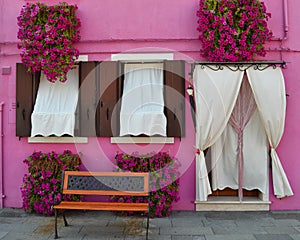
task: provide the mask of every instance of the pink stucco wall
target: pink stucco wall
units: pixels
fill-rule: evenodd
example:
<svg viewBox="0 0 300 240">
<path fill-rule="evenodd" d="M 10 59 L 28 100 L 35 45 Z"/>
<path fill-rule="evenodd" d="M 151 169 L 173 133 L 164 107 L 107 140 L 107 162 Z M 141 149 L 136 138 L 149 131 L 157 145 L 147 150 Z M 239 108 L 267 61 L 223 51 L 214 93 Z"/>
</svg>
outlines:
<svg viewBox="0 0 300 240">
<path fill-rule="evenodd" d="M 173 52 L 176 59 L 195 60 L 200 60 L 199 54 L 200 44 L 198 40 L 196 11 L 198 6 L 198 0 L 142 0 L 114 0 L 110 1 L 75 0 L 66 2 L 75 3 L 79 6 L 78 14 L 82 22 L 81 34 L 82 38 L 77 46 L 81 53 L 89 55 L 89 60 L 101 60 L 110 59 L 111 54 L 126 52 Z M 16 19 L 23 4 L 35 1 L 13 0 L 1 0 L 0 5 L 0 67 L 11 66 L 13 72 L 9 75 L 0 75 L 0 101 L 4 102 L 3 122 L 4 138 L 3 155 L 4 183 L 4 207 L 22 207 L 20 191 L 23 176 L 27 169 L 22 161 L 35 150 L 61 152 L 65 149 L 82 152 L 84 166 L 91 170 L 110 170 L 114 156 L 117 151 L 126 151 L 130 153 L 137 150 L 142 153 L 160 150 L 169 150 L 171 154 L 177 157 L 182 164 L 182 173 L 180 191 L 181 200 L 175 205 L 175 209 L 193 210 L 195 197 L 195 172 L 194 153 L 195 137 L 188 102 L 186 102 L 186 137 L 175 140 L 175 144 L 169 145 L 112 145 L 107 138 L 90 138 L 88 144 L 28 144 L 26 138 L 18 139 L 15 135 L 15 110 L 12 105 L 15 101 L 15 63 L 20 61 L 19 52 L 16 46 L 17 40 L 16 36 L 17 30 Z M 295 195 L 289 198 L 278 200 L 274 198 L 270 187 L 271 210 L 286 209 L 300 209 L 300 176 L 298 172 L 297 148 L 300 144 L 300 114 L 298 106 L 300 101 L 300 83 L 298 79 L 300 75 L 300 31 L 298 21 L 298 11 L 300 4 L 299 0 L 288 0 L 288 14 L 289 26 L 288 39 L 284 41 L 277 40 L 271 41 L 268 45 L 269 51 L 266 59 L 275 60 L 284 60 L 288 62 L 288 68 L 284 70 L 287 92 L 291 96 L 287 97 L 287 111 L 285 132 L 279 147 L 278 152 L 289 179 Z M 268 10 L 273 14 L 269 24 L 276 38 L 283 38 L 283 19 L 282 0 L 265 0 Z M 43 3 L 52 4 L 61 2 L 54 0 L 42 1 Z"/>
</svg>

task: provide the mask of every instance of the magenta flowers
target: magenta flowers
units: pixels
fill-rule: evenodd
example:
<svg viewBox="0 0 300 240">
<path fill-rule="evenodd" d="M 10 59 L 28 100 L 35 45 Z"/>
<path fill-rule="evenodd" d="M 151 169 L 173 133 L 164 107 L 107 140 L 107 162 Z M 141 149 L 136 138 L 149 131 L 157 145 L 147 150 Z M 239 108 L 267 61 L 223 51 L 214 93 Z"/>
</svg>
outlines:
<svg viewBox="0 0 300 240">
<path fill-rule="evenodd" d="M 63 82 L 66 81 L 66 74 L 74 65 L 75 60 L 78 59 L 79 51 L 73 47 L 73 44 L 80 40 L 79 29 L 80 25 L 80 21 L 76 16 L 77 5 L 69 5 L 66 3 L 60 3 L 59 5 L 49 6 L 39 3 L 27 3 L 21 10 L 20 15 L 17 17 L 19 29 L 17 37 L 22 41 L 18 46 L 21 50 L 21 58 L 28 70 L 28 72 L 33 72 L 42 71 L 50 82 L 54 82 L 58 80 Z"/>
<path fill-rule="evenodd" d="M 172 158 L 168 153 L 164 152 L 160 152 L 158 153 L 153 153 L 145 155 L 141 155 L 134 153 L 131 155 L 120 153 L 116 154 L 117 171 L 144 172 L 150 172 L 150 178 L 149 183 L 150 191 L 150 209 L 149 213 L 150 217 L 162 217 L 167 216 L 171 213 L 172 209 L 172 203 L 179 201 L 179 194 L 178 190 L 179 186 L 179 164 L 177 160 Z M 125 202 L 148 202 L 147 197 L 114 196 L 116 197 L 112 197 L 112 201 Z M 125 214 L 131 214 L 130 212 Z"/>
<path fill-rule="evenodd" d="M 61 194 L 62 174 L 62 170 L 78 170 L 81 163 L 80 155 L 76 154 L 72 154 L 68 149 L 61 154 L 53 152 L 48 153 L 36 152 L 23 161 L 28 165 L 28 172 L 30 173 L 24 175 L 21 190 L 23 202 L 23 209 L 28 212 L 34 212 L 46 215 L 53 215 L 54 212 L 52 208 L 53 205 L 63 200 L 63 195 Z M 65 195 L 66 200 L 80 200 L 80 196 L 75 196 Z"/>
<path fill-rule="evenodd" d="M 256 55 L 263 56 L 267 55 L 264 47 L 264 43 L 272 38 L 272 33 L 267 26 L 267 21 L 271 16 L 266 10 L 264 3 L 257 0 L 200 0 L 200 7 L 197 13 L 198 19 L 198 27 L 197 29 L 200 33 L 199 38 L 202 44 L 201 55 L 210 61 L 232 62 L 253 60 Z"/>
</svg>

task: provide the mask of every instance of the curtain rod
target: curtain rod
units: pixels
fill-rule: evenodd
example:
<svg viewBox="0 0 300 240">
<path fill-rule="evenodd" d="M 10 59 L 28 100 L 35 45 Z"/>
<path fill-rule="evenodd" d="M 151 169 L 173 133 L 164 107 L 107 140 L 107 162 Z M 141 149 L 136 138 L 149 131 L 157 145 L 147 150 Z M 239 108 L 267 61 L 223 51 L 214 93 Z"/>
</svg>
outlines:
<svg viewBox="0 0 300 240">
<path fill-rule="evenodd" d="M 240 65 L 244 64 L 247 65 L 252 64 L 250 65 L 261 64 L 286 64 L 286 62 L 284 61 L 260 61 L 246 62 L 240 61 L 242 62 L 213 62 L 203 61 L 205 62 L 198 61 L 200 62 L 195 61 L 193 62 L 191 62 L 191 63 L 203 65 Z"/>
<path fill-rule="evenodd" d="M 196 65 L 200 65 L 201 67 L 202 68 L 207 67 L 214 71 L 223 70 L 225 66 L 226 67 L 232 71 L 244 71 L 253 66 L 254 69 L 257 70 L 262 71 L 270 67 L 273 67 L 274 69 L 278 66 L 282 67 L 280 68 L 285 68 L 287 63 L 288 62 L 282 61 L 258 61 L 256 62 L 190 62 L 192 63 L 192 67 L 190 75 L 194 72 L 194 69 Z"/>
</svg>

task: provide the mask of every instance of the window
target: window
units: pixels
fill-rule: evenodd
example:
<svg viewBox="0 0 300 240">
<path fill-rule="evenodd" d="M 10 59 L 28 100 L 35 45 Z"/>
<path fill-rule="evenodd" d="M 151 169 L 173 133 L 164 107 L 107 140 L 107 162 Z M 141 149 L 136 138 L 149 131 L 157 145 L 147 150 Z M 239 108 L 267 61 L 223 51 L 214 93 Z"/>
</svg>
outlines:
<svg viewBox="0 0 300 240">
<path fill-rule="evenodd" d="M 104 91 L 100 95 L 100 104 L 98 105 L 99 119 L 100 126 L 99 127 L 99 136 L 105 136 L 109 137 L 114 136 L 119 136 L 120 130 L 120 113 L 124 82 L 124 63 L 116 61 L 112 61 L 110 62 L 104 62 L 100 63 L 100 90 Z M 164 69 L 163 72 L 163 79 L 164 85 L 163 89 L 164 101 L 165 106 L 164 111 L 167 121 L 167 137 L 184 137 L 185 123 L 184 121 L 185 117 L 185 103 L 184 98 L 185 90 L 184 67 L 184 61 L 176 61 L 164 61 L 163 64 Z M 179 95 L 183 97 L 178 97 Z"/>
<path fill-rule="evenodd" d="M 101 137 L 106 137 L 119 136 L 120 130 L 120 106 L 123 86 L 124 76 L 123 72 L 124 64 L 118 61 L 96 62 L 79 62 L 79 91 L 78 102 L 76 111 L 75 132 L 75 136 L 88 137 L 96 136 Z M 183 137 L 185 126 L 185 103 L 184 99 L 185 89 L 185 65 L 184 61 L 177 60 L 175 61 L 163 61 L 163 76 L 164 86 L 163 91 L 165 104 L 164 111 L 167 121 L 167 136 L 172 137 Z M 31 116 L 36 99 L 40 76 L 40 73 L 32 74 L 28 74 L 24 65 L 19 63 L 17 65 L 17 86 L 16 135 L 22 137 L 30 136 L 31 132 Z M 178 93 L 182 96 L 180 99 Z"/>
</svg>

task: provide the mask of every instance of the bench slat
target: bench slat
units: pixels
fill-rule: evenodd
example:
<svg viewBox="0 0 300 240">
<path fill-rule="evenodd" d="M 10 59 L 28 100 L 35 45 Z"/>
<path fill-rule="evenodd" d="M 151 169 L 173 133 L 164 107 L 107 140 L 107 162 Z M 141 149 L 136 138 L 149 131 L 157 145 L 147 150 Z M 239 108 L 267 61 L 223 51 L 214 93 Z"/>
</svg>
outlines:
<svg viewBox="0 0 300 240">
<path fill-rule="evenodd" d="M 59 209 L 80 210 L 101 210 L 120 211 L 148 211 L 148 203 L 129 203 L 109 202 L 74 202 L 62 201 L 59 205 L 55 205 L 53 209 Z"/>
</svg>

